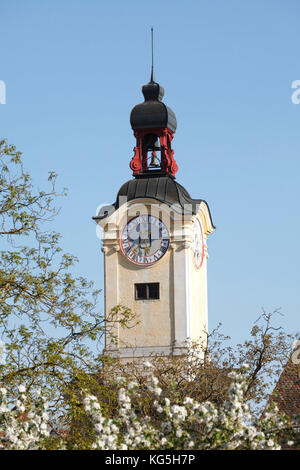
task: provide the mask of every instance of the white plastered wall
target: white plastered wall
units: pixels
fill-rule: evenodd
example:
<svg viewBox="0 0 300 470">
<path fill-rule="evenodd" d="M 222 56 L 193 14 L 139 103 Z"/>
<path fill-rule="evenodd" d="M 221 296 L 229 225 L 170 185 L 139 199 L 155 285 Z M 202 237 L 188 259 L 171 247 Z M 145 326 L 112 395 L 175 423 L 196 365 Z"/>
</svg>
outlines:
<svg viewBox="0 0 300 470">
<path fill-rule="evenodd" d="M 150 199 L 137 199 L 122 206 L 109 217 L 100 223 L 107 226 L 104 232 L 103 248 L 105 259 L 105 308 L 107 316 L 113 307 L 117 305 L 123 305 L 130 308 L 135 314 L 134 321 L 125 328 L 115 323 L 112 329 L 118 340 L 116 344 L 111 344 L 108 334 L 106 344 L 109 349 L 114 350 L 124 357 L 147 356 L 152 353 L 165 354 L 180 354 L 187 339 L 198 340 L 202 338 L 207 326 L 207 259 L 206 236 L 213 230 L 206 203 L 201 203 L 197 216 L 200 220 L 203 231 L 205 244 L 205 254 L 201 268 L 197 270 L 193 258 L 191 246 L 193 233 L 192 229 L 195 216 L 185 214 L 184 219 L 166 205 Z M 170 234 L 170 243 L 168 251 L 158 262 L 151 266 L 143 267 L 138 266 L 127 260 L 120 249 L 119 236 L 125 225 L 129 220 L 139 214 L 148 213 L 151 207 L 151 214 L 160 218 L 168 227 Z M 160 282 L 160 300 L 135 300 L 134 293 L 134 283 Z"/>
</svg>

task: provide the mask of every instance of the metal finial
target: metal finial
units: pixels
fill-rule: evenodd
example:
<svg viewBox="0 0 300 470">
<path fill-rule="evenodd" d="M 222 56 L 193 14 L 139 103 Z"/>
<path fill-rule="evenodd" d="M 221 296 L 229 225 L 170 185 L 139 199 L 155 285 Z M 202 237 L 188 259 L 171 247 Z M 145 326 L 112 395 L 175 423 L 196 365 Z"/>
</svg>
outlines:
<svg viewBox="0 0 300 470">
<path fill-rule="evenodd" d="M 152 56 L 152 60 L 151 77 L 150 82 L 154 82 L 154 61 L 153 44 L 153 26 L 151 29 L 151 44 Z"/>
</svg>

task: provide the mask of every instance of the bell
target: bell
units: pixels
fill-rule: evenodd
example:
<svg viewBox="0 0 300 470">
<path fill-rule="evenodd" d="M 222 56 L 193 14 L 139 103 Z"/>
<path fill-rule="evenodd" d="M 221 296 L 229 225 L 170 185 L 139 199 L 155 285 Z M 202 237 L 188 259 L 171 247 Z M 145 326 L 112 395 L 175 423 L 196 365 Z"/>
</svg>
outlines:
<svg viewBox="0 0 300 470">
<path fill-rule="evenodd" d="M 150 168 L 155 168 L 160 167 L 160 163 L 155 151 L 152 151 L 151 161 L 149 167 Z"/>
<path fill-rule="evenodd" d="M 153 150 L 159 150 L 160 148 L 160 144 L 158 139 L 157 139 L 154 144 Z"/>
</svg>

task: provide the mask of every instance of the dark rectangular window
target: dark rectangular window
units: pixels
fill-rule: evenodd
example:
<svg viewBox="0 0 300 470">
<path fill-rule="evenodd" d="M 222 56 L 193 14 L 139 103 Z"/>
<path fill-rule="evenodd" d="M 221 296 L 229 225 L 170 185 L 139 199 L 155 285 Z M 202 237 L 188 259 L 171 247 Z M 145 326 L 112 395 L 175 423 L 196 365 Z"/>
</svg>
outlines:
<svg viewBox="0 0 300 470">
<path fill-rule="evenodd" d="M 143 284 L 142 283 L 138 284 L 135 284 L 135 296 L 136 300 L 148 299 L 147 298 L 147 284 Z"/>
<path fill-rule="evenodd" d="M 150 300 L 159 299 L 159 283 L 137 283 L 139 284 L 135 284 L 135 299 L 138 300 Z"/>
</svg>

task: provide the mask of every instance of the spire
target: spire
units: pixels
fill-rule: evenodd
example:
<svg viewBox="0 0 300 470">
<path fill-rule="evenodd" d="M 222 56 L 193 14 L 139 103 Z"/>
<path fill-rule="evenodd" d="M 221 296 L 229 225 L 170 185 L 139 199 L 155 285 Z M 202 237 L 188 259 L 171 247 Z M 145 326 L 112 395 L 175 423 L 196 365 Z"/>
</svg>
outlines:
<svg viewBox="0 0 300 470">
<path fill-rule="evenodd" d="M 153 26 L 151 29 L 151 45 L 152 57 L 152 61 L 151 74 L 150 83 L 154 83 L 154 60 L 153 43 Z"/>
</svg>

